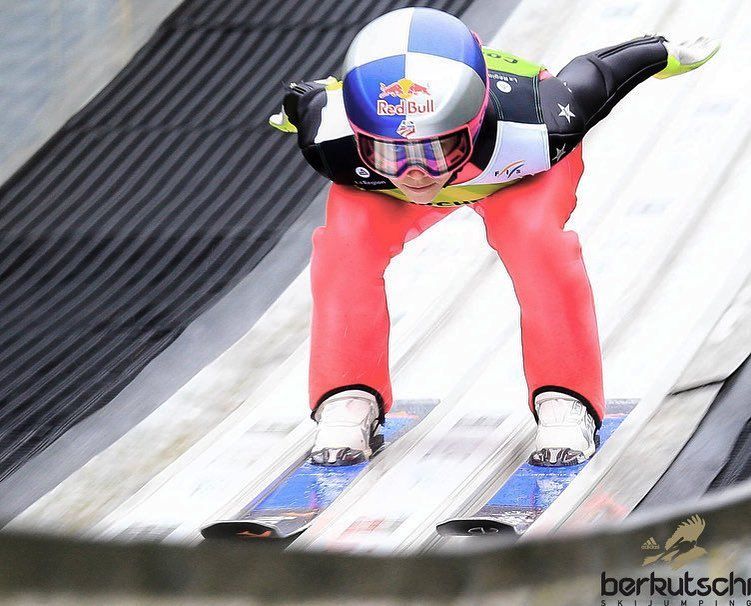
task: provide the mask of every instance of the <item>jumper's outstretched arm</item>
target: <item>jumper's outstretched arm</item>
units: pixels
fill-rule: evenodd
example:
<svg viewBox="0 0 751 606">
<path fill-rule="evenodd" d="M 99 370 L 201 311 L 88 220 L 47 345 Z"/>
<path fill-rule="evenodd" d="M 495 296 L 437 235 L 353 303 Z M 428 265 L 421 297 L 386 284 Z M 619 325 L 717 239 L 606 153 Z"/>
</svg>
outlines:
<svg viewBox="0 0 751 606">
<path fill-rule="evenodd" d="M 668 55 L 663 36 L 645 37 L 647 36 L 585 54 L 574 59 L 561 70 L 557 77 L 573 92 L 575 101 L 582 118 L 584 130 L 588 130 L 609 114 L 613 107 L 641 82 L 658 73 L 667 66 Z"/>
<path fill-rule="evenodd" d="M 662 36 L 645 36 L 574 58 L 557 76 L 542 80 L 540 84 L 540 94 L 543 107 L 543 115 L 551 137 L 551 154 L 556 161 L 575 146 L 589 130 L 609 114 L 616 104 L 639 84 L 652 76 L 663 78 L 687 72 L 698 67 L 710 59 L 719 50 L 719 43 L 704 37 L 690 43 L 676 44 L 669 42 Z M 555 149 L 562 150 L 555 158 Z"/>
</svg>

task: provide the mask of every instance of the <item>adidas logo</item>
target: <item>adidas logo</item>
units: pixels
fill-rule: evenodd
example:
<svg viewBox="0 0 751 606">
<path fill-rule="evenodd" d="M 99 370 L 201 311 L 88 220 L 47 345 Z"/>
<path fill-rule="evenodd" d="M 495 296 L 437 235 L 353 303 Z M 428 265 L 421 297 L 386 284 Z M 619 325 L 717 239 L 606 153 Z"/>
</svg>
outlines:
<svg viewBox="0 0 751 606">
<path fill-rule="evenodd" d="M 641 549 L 644 550 L 659 550 L 660 548 L 659 544 L 658 544 L 654 538 L 655 537 L 651 537 L 641 545 Z"/>
</svg>

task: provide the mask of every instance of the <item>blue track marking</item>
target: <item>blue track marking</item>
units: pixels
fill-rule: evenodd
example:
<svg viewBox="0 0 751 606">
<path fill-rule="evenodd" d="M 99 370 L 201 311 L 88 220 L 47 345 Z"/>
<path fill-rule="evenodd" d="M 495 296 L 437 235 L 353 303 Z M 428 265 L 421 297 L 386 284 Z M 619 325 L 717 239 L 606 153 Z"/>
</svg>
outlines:
<svg viewBox="0 0 751 606">
<path fill-rule="evenodd" d="M 240 512 L 236 519 L 241 520 L 264 518 L 270 516 L 285 515 L 312 519 L 316 514 L 330 505 L 353 481 L 368 466 L 368 462 L 350 466 L 330 467 L 313 465 L 306 460 L 288 476 L 273 490 L 259 501 L 251 504 Z M 395 402 L 391 411 L 387 414 L 384 429 L 384 444 L 386 448 L 413 428 L 428 415 L 437 404 L 438 400 L 407 400 Z"/>
<path fill-rule="evenodd" d="M 472 517 L 491 517 L 508 524 L 513 525 L 517 532 L 524 532 L 565 489 L 585 466 L 587 462 L 578 465 L 565 467 L 539 467 L 526 463 L 522 464 L 490 500 Z M 599 432 L 600 449 L 636 405 L 637 400 L 609 400 L 606 414 Z"/>
</svg>

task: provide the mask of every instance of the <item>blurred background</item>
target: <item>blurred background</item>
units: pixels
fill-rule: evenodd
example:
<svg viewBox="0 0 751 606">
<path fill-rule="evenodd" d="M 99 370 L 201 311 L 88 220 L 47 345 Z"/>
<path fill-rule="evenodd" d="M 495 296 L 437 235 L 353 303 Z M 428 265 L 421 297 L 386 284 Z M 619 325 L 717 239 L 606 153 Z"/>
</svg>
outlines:
<svg viewBox="0 0 751 606">
<path fill-rule="evenodd" d="M 45 141 L 121 70 L 153 32 L 157 26 L 180 2 L 128 0 L 94 1 L 76 0 L 53 2 L 47 0 L 22 2 L 4 0 L 0 5 L 0 28 L 2 32 L 0 43 L 0 75 L 2 104 L 6 109 L 0 117 L 0 135 L 5 143 L 0 151 L 0 178 L 3 182 Z"/>
</svg>

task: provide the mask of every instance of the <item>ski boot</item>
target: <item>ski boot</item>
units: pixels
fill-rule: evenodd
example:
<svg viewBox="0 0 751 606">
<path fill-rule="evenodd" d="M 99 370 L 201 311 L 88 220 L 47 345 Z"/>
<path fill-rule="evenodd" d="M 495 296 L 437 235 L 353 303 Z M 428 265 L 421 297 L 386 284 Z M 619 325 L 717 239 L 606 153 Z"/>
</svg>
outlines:
<svg viewBox="0 0 751 606">
<path fill-rule="evenodd" d="M 383 435 L 376 432 L 380 428 L 379 416 L 379 407 L 375 397 L 371 394 L 361 390 L 353 389 L 336 393 L 319 405 L 314 414 L 314 419 L 318 424 L 315 440 L 310 456 L 310 462 L 317 465 L 330 466 L 338 466 L 351 465 L 368 461 L 383 444 Z"/>
<path fill-rule="evenodd" d="M 538 394 L 535 398 L 534 405 L 539 419 L 536 437 L 535 450 L 530 456 L 529 463 L 536 466 L 557 467 L 577 465 L 586 461 L 594 454 L 596 447 L 595 422 L 585 406 L 574 397 L 563 393 L 551 391 Z"/>
<path fill-rule="evenodd" d="M 653 76 L 657 78 L 663 79 L 682 74 L 695 69 L 699 67 L 711 59 L 718 51 L 720 47 L 720 42 L 706 37 L 701 37 L 692 42 L 675 43 L 667 41 L 662 42 L 668 51 L 668 59 L 667 66 Z"/>
</svg>

